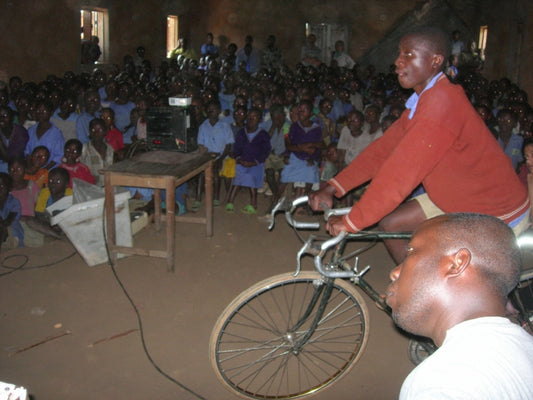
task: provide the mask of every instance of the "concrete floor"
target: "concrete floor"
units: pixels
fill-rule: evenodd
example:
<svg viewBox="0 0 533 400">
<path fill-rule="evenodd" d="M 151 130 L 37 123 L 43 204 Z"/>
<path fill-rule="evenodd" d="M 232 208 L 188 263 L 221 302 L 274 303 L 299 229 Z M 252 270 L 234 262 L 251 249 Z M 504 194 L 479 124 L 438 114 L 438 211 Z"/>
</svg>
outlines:
<svg viewBox="0 0 533 400">
<path fill-rule="evenodd" d="M 28 259 L 24 269 L 1 277 L 0 306 L 0 380 L 26 387 L 34 400 L 61 399 L 192 399 L 198 398 L 156 372 L 143 351 L 137 317 L 107 264 L 89 268 L 69 242 L 55 241 L 41 249 L 22 248 L 0 254 L 4 265 L 16 266 Z M 294 270 L 299 242 L 282 217 L 278 216 L 274 232 L 268 232 L 266 223 L 257 217 L 239 213 L 227 214 L 222 207 L 215 209 L 215 235 L 206 239 L 203 225 L 178 224 L 176 235 L 176 272 L 168 273 L 163 259 L 133 256 L 119 260 L 116 269 L 118 276 L 139 310 L 146 345 L 155 363 L 166 373 L 206 399 L 227 400 L 237 398 L 219 383 L 212 369 L 208 354 L 210 334 L 218 316 L 234 297 L 256 282 L 273 275 Z M 371 334 L 365 353 L 349 374 L 333 386 L 313 396 L 317 399 L 375 400 L 396 398 L 402 382 L 413 367 L 407 356 L 407 339 L 396 330 L 389 317 L 368 301 Z M 388 282 L 388 274 L 393 265 L 382 245 L 378 245 L 362 257 L 362 263 L 374 266 L 366 277 L 381 293 Z M 152 225 L 135 235 L 134 242 L 164 248 L 164 233 L 156 233 Z M 236 198 L 236 211 L 245 204 L 248 196 L 243 191 Z M 56 262 L 72 254 L 67 260 L 42 268 L 29 268 Z M 260 197 L 260 210 L 266 210 L 267 201 Z M 304 261 L 304 269 L 312 269 L 311 258 Z M 32 347 L 48 338 L 65 335 Z M 2 267 L 0 273 L 9 272 Z"/>
</svg>

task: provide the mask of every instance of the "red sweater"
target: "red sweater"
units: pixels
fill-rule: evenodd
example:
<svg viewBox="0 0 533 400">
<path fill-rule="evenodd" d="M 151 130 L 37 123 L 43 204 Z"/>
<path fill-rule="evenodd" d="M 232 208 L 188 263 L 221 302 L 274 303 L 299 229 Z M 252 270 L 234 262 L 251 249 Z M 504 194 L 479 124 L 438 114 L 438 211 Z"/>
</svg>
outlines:
<svg viewBox="0 0 533 400">
<path fill-rule="evenodd" d="M 382 137 L 373 142 L 348 166 L 328 183 L 336 187 L 336 196 L 340 197 L 350 190 L 370 180 L 370 184 L 359 202 L 353 206 L 350 213 L 344 217 L 344 223 L 349 230 L 355 232 L 376 223 L 399 206 L 421 182 L 430 198 L 443 212 L 476 212 L 495 216 L 509 223 L 528 209 L 529 203 L 527 192 L 514 171 L 511 163 L 472 106 L 460 86 L 451 84 L 443 75 L 435 85 L 420 96 L 415 114 L 412 119 L 408 118 L 410 110 L 406 110 L 398 121 L 393 124 Z"/>
<path fill-rule="evenodd" d="M 60 164 L 59 166 L 65 169 L 69 172 L 70 178 L 69 187 L 72 188 L 73 184 L 73 179 L 76 178 L 87 182 L 91 184 L 96 184 L 95 177 L 92 175 L 88 166 L 80 162 L 79 162 L 72 166 L 65 163 Z"/>
<path fill-rule="evenodd" d="M 124 146 L 123 138 L 122 134 L 119 130 L 115 128 L 108 129 L 108 133 L 105 138 L 108 144 L 112 146 L 115 152 L 116 151 L 120 150 L 125 147 Z"/>
</svg>

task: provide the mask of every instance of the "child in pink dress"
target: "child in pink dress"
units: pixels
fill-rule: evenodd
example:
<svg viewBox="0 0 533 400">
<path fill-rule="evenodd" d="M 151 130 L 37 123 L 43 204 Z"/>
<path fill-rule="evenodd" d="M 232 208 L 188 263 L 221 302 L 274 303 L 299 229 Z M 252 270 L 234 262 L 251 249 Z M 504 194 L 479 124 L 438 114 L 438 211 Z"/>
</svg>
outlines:
<svg viewBox="0 0 533 400">
<path fill-rule="evenodd" d="M 8 166 L 9 174 L 12 179 L 12 184 L 11 195 L 18 200 L 21 206 L 20 221 L 24 236 L 23 241 L 19 245 L 23 245 L 29 247 L 41 247 L 44 243 L 44 236 L 39 232 L 31 228 L 35 214 L 34 210 L 36 205 L 40 190 L 38 184 L 34 181 L 25 178 L 25 172 L 27 163 L 25 158 L 21 156 L 16 156 L 9 160 Z"/>
<path fill-rule="evenodd" d="M 24 157 L 17 156 L 9 160 L 8 169 L 13 182 L 11 193 L 16 199 L 18 199 L 21 205 L 21 218 L 30 217 L 34 217 L 34 210 L 40 189 L 37 183 L 31 180 L 25 178 L 26 162 Z"/>
</svg>

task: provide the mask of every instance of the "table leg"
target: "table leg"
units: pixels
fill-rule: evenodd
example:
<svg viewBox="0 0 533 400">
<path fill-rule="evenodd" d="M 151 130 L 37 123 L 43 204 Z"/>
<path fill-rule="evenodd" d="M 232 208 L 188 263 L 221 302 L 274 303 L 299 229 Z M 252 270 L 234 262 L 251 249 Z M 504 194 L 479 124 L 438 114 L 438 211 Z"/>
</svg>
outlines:
<svg viewBox="0 0 533 400">
<path fill-rule="evenodd" d="M 109 251 L 110 258 L 111 263 L 115 264 L 117 260 L 117 254 L 115 250 L 116 242 L 115 210 L 115 200 L 113 187 L 111 184 L 111 178 L 109 174 L 105 172 L 104 176 L 105 192 L 105 205 L 106 233 Z"/>
<path fill-rule="evenodd" d="M 208 167 L 205 171 L 205 182 L 206 204 L 206 235 L 210 238 L 213 234 L 213 163 L 211 162 Z"/>
<path fill-rule="evenodd" d="M 176 181 L 172 178 L 168 178 L 166 182 L 166 218 L 167 222 L 166 226 L 167 246 L 167 272 L 174 272 L 175 239 L 175 200 L 175 187 L 174 182 Z"/>
<path fill-rule="evenodd" d="M 161 228 L 161 194 L 160 189 L 154 189 L 153 195 L 154 205 L 154 217 L 155 227 L 157 232 L 160 232 Z"/>
</svg>

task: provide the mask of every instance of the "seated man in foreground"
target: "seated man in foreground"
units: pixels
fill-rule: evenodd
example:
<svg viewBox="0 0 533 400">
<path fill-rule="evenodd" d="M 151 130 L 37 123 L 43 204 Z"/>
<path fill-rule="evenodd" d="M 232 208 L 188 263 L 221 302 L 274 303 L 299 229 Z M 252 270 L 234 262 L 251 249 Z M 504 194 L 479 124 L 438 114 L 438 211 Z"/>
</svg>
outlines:
<svg viewBox="0 0 533 400">
<path fill-rule="evenodd" d="M 431 338 L 439 349 L 412 371 L 403 384 L 399 399 L 533 399 L 533 338 L 524 329 L 505 318 L 507 296 L 518 283 L 521 266 L 520 252 L 512 230 L 499 219 L 481 214 L 458 213 L 440 216 L 426 221 L 417 229 L 408 246 L 406 259 L 391 272 L 391 282 L 386 293 L 386 301 L 391 306 L 395 323 L 401 328 L 414 334 Z"/>
</svg>

